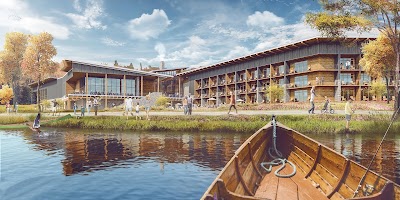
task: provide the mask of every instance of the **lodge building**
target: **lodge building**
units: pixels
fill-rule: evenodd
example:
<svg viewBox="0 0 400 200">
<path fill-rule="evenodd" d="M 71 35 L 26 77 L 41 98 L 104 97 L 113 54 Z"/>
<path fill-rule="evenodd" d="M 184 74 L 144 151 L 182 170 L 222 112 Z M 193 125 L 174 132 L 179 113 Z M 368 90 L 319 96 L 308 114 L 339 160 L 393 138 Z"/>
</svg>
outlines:
<svg viewBox="0 0 400 200">
<path fill-rule="evenodd" d="M 187 71 L 177 74 L 188 87 L 188 92 L 194 96 L 195 103 L 202 106 L 228 104 L 231 91 L 236 95 L 236 100 L 248 103 L 262 103 L 271 102 L 270 95 L 265 94 L 268 86 L 274 83 L 283 87 L 284 93 L 282 99 L 272 99 L 272 102 L 299 102 L 308 101 L 311 87 L 316 86 L 316 101 L 322 101 L 325 96 L 336 101 L 343 101 L 347 98 L 351 97 L 358 101 L 365 101 L 376 100 L 375 96 L 369 94 L 371 78 L 362 68 L 359 64 L 362 54 L 361 50 L 362 44 L 375 38 L 349 38 L 340 40 L 328 38 L 314 38 L 284 46 L 220 63 Z M 394 77 L 390 77 L 389 83 L 390 87 L 389 99 L 394 95 Z"/>
<path fill-rule="evenodd" d="M 101 109 L 115 105 L 119 105 L 123 103 L 125 98 L 132 97 L 130 98 L 139 99 L 146 95 L 153 93 L 162 93 L 163 81 L 174 79 L 173 75 L 166 73 L 149 72 L 145 71 L 116 66 L 111 66 L 92 64 L 83 62 L 68 60 L 63 60 L 61 64 L 62 70 L 67 73 L 61 78 L 48 78 L 42 82 L 40 86 L 39 95 L 41 100 L 47 99 L 66 98 L 66 109 L 72 109 L 73 102 L 77 103 L 78 107 L 82 106 L 86 107 L 86 102 L 91 99 L 96 98 L 100 99 L 100 103 L 99 108 Z M 29 87 L 36 89 L 38 83 L 33 83 Z M 34 96 L 38 95 L 34 89 Z"/>
</svg>

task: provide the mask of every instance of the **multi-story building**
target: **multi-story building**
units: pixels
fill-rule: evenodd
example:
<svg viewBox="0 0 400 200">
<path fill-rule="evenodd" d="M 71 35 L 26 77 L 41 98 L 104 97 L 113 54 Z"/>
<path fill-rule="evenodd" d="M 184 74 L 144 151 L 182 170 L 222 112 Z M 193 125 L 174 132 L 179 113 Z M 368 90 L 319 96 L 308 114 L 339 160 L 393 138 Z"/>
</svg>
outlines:
<svg viewBox="0 0 400 200">
<path fill-rule="evenodd" d="M 230 91 L 235 94 L 238 101 L 249 103 L 256 103 L 271 102 L 270 95 L 266 94 L 267 87 L 274 83 L 283 87 L 284 94 L 282 99 L 271 99 L 275 102 L 303 102 L 309 99 L 311 86 L 316 86 L 316 100 L 322 101 L 326 95 L 330 100 L 341 101 L 351 97 L 359 101 L 363 100 L 368 101 L 377 99 L 368 93 L 371 81 L 371 77 L 360 67 L 359 62 L 362 56 L 361 44 L 375 38 L 353 38 L 342 40 L 327 38 L 314 38 L 246 56 L 220 63 L 187 71 L 177 74 L 183 81 L 187 88 L 185 95 L 194 95 L 195 103 L 202 106 L 210 104 L 220 104 L 229 103 Z M 394 77 L 389 78 L 390 91 L 389 95 L 383 98 L 393 98 L 394 92 Z"/>
</svg>

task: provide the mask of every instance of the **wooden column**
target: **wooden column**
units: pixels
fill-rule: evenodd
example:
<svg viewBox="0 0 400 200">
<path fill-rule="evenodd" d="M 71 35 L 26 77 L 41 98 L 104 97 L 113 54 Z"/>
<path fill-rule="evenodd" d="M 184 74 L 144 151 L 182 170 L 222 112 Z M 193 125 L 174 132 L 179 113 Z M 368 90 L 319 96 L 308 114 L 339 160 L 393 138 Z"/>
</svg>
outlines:
<svg viewBox="0 0 400 200">
<path fill-rule="evenodd" d="M 271 86 L 272 82 L 273 67 L 271 63 L 270 66 L 270 76 L 269 74 L 270 79 L 269 86 Z M 273 100 L 272 99 L 271 89 L 269 93 L 269 99 L 271 105 Z"/>
<path fill-rule="evenodd" d="M 158 76 L 157 81 L 157 92 L 159 92 L 160 88 L 160 78 Z"/>
<path fill-rule="evenodd" d="M 105 94 L 105 108 L 109 107 L 107 106 L 108 100 L 108 76 L 109 75 L 105 74 L 105 90 L 104 88 Z"/>
<path fill-rule="evenodd" d="M 141 76 L 140 84 L 141 88 L 141 96 L 143 96 L 143 76 Z"/>
<path fill-rule="evenodd" d="M 180 96 L 181 94 L 181 77 L 178 77 L 178 92 Z"/>
<path fill-rule="evenodd" d="M 123 94 L 125 97 L 127 92 L 126 91 L 127 86 L 126 88 L 127 85 L 126 76 L 125 74 L 123 77 Z"/>
<path fill-rule="evenodd" d="M 85 87 L 86 101 L 87 102 L 89 97 L 87 96 L 89 95 L 88 86 L 89 82 L 88 84 L 88 73 L 86 73 L 85 83 Z M 83 102 L 83 105 L 85 105 L 85 102 Z"/>
</svg>

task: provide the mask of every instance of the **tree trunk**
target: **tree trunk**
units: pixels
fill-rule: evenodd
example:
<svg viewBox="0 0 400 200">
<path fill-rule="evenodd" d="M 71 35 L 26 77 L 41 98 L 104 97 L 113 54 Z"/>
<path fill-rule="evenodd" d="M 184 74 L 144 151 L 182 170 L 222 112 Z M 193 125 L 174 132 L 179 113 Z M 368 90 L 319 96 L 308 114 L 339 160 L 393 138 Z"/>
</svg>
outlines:
<svg viewBox="0 0 400 200">
<path fill-rule="evenodd" d="M 389 90 L 389 81 L 387 76 L 384 76 L 386 84 L 387 96 L 386 94 L 387 100 L 387 104 L 391 103 L 390 102 L 390 98 L 389 93 L 390 95 Z"/>
<path fill-rule="evenodd" d="M 39 78 L 37 86 L 37 91 L 36 89 L 37 93 L 36 92 L 37 96 L 36 94 L 37 101 L 38 111 L 39 114 L 41 112 L 40 105 L 39 89 L 40 83 L 40 78 Z"/>
</svg>

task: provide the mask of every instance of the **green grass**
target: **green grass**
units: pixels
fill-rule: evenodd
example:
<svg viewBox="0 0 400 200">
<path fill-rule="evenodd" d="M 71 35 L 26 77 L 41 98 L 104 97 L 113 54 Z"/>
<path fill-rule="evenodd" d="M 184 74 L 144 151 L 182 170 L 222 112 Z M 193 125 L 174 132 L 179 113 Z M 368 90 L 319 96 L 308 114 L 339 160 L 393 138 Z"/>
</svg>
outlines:
<svg viewBox="0 0 400 200">
<path fill-rule="evenodd" d="M 184 131 L 186 132 L 215 131 L 251 133 L 256 131 L 270 121 L 271 116 L 261 115 L 250 116 L 246 115 L 240 115 L 236 116 L 152 116 L 150 121 L 144 120 L 135 120 L 133 116 L 128 120 L 124 117 L 107 116 L 76 118 L 53 122 L 45 126 L 68 128 L 97 129 L 128 130 L 153 131 Z M 293 116 L 287 115 L 277 117 L 278 122 L 283 124 L 302 133 L 319 134 L 329 134 L 344 133 L 345 121 L 343 115 L 324 115 L 302 116 Z M 390 116 L 386 115 L 354 115 L 350 125 L 351 131 L 355 133 L 384 133 L 389 123 Z M 400 129 L 400 121 L 396 121 L 389 132 L 393 133 Z"/>
</svg>

